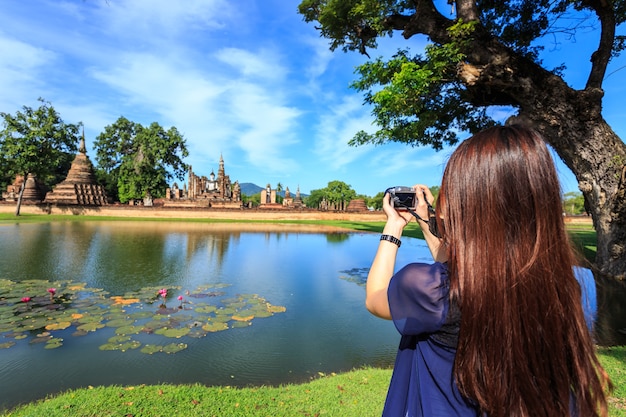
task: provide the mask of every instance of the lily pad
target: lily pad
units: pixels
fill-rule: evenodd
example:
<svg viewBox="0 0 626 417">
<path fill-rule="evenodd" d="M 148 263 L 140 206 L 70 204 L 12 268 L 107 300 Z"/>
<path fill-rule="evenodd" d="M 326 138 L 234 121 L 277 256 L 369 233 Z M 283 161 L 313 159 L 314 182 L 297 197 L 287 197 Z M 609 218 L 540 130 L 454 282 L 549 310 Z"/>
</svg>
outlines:
<svg viewBox="0 0 626 417">
<path fill-rule="evenodd" d="M 89 323 L 86 323 L 78 326 L 76 330 L 81 330 L 87 332 L 94 332 L 99 329 L 101 329 L 105 327 L 105 325 L 99 322 L 93 322 Z"/>
<path fill-rule="evenodd" d="M 224 322 L 225 323 L 219 322 L 213 322 L 211 323 L 203 324 L 202 329 L 208 332 L 216 332 L 226 330 L 228 329 L 228 325 Z"/>
<path fill-rule="evenodd" d="M 127 305 L 136 304 L 140 302 L 140 298 L 124 298 L 120 296 L 113 296 L 111 298 L 115 305 Z"/>
<path fill-rule="evenodd" d="M 143 330 L 143 326 L 137 325 L 128 325 L 126 326 L 120 327 L 116 329 L 115 333 L 119 335 L 138 334 Z"/>
<path fill-rule="evenodd" d="M 135 321 L 127 318 L 116 318 L 118 319 L 113 319 L 106 322 L 105 324 L 107 327 L 111 327 L 116 328 L 132 325 Z"/>
<path fill-rule="evenodd" d="M 158 329 L 155 333 L 162 335 L 166 337 L 175 338 L 179 338 L 189 333 L 190 329 L 186 327 L 182 327 L 184 328 L 168 328 Z"/>
<path fill-rule="evenodd" d="M 244 316 L 234 315 L 233 314 L 232 319 L 239 322 L 247 322 L 251 321 L 254 317 L 254 315 Z"/>
<path fill-rule="evenodd" d="M 172 343 L 167 345 L 163 347 L 162 351 L 166 353 L 171 354 L 176 353 L 187 348 L 189 346 L 188 345 L 184 343 L 180 343 L 176 344 Z"/>
<path fill-rule="evenodd" d="M 217 307 L 212 305 L 207 305 L 195 309 L 196 312 L 201 313 L 212 313 L 216 311 L 217 309 Z"/>
<path fill-rule="evenodd" d="M 71 322 L 59 322 L 57 323 L 52 323 L 45 326 L 45 329 L 50 331 L 53 330 L 63 330 L 71 326 Z"/>
<path fill-rule="evenodd" d="M 109 344 L 110 343 L 113 343 L 120 344 L 131 340 L 131 337 L 126 335 L 117 335 L 108 339 Z"/>
<path fill-rule="evenodd" d="M 158 345 L 144 345 L 140 351 L 143 353 L 149 354 L 153 354 L 162 351 L 162 347 Z"/>
<path fill-rule="evenodd" d="M 268 311 L 272 312 L 273 313 L 278 313 L 285 312 L 287 307 L 279 306 L 268 305 Z"/>
<path fill-rule="evenodd" d="M 63 339 L 61 338 L 52 338 L 48 340 L 44 348 L 47 349 L 55 349 L 61 347 L 63 344 Z"/>
<path fill-rule="evenodd" d="M 143 319 L 150 318 L 153 316 L 153 312 L 149 311 L 137 311 L 131 314 L 130 313 L 130 317 L 135 320 L 139 320 Z"/>
</svg>

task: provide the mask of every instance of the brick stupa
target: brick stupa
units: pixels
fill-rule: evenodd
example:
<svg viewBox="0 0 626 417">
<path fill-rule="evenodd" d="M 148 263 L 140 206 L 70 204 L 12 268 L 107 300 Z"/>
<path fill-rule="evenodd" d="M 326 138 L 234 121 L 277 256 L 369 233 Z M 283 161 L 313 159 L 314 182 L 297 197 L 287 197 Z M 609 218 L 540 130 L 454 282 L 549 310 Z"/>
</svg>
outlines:
<svg viewBox="0 0 626 417">
<path fill-rule="evenodd" d="M 46 188 L 43 184 L 39 182 L 34 174 L 29 174 L 24 189 L 22 200 L 23 203 L 37 203 L 43 200 Z M 24 177 L 21 175 L 17 175 L 14 182 L 7 187 L 7 191 L 2 193 L 2 198 L 8 201 L 17 201 L 20 190 L 24 181 Z"/>
<path fill-rule="evenodd" d="M 71 165 L 71 167 L 65 180 L 53 187 L 53 191 L 46 193 L 45 202 L 56 204 L 83 205 L 107 205 L 107 197 L 103 186 L 97 184 L 94 173 L 93 166 L 86 153 L 84 133 L 80 143 L 79 151 Z"/>
<path fill-rule="evenodd" d="M 349 202 L 347 209 L 346 210 L 346 211 L 351 212 L 365 212 L 369 211 L 363 199 L 354 199 Z"/>
</svg>

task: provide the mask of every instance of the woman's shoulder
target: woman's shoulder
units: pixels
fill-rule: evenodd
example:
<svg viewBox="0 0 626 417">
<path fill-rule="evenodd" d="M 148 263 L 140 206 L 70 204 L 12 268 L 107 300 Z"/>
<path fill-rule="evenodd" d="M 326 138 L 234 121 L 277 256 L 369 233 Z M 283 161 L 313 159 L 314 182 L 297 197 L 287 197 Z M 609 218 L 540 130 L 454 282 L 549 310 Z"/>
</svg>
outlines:
<svg viewBox="0 0 626 417">
<path fill-rule="evenodd" d="M 388 291 L 388 299 L 392 317 L 399 332 L 404 335 L 415 335 L 437 331 L 445 322 L 448 309 L 448 293 L 449 289 L 446 265 L 439 263 L 430 264 L 422 263 L 412 263 L 405 266 L 396 273 L 391 280 Z"/>
<path fill-rule="evenodd" d="M 429 283 L 441 283 L 447 280 L 447 267 L 445 263 L 434 262 L 436 263 L 410 263 L 406 265 L 397 272 L 395 277 L 415 282 L 419 282 L 424 284 Z"/>
<path fill-rule="evenodd" d="M 425 274 L 423 273 L 439 274 L 447 272 L 447 264 L 438 262 L 430 263 L 426 263 L 414 262 L 408 264 L 404 266 L 401 270 L 405 270 L 410 271 L 414 273 L 420 273 Z"/>
<path fill-rule="evenodd" d="M 429 299 L 429 303 L 435 300 L 440 300 L 447 295 L 449 284 L 446 265 L 442 263 L 410 263 L 399 270 L 392 278 L 390 284 L 390 290 L 411 294 L 415 297 L 422 299 L 426 298 Z"/>
</svg>

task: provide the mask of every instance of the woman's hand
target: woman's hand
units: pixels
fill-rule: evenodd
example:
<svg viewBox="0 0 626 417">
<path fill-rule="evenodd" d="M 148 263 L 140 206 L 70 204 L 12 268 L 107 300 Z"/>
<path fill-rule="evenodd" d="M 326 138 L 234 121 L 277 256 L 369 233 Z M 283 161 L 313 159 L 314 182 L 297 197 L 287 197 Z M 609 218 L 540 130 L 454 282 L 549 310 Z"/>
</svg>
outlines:
<svg viewBox="0 0 626 417">
<path fill-rule="evenodd" d="M 408 224 L 412 217 L 410 213 L 406 211 L 400 211 L 394 208 L 391 201 L 391 197 L 389 193 L 385 193 L 383 197 L 383 210 L 387 217 L 387 225 L 393 226 L 400 227 L 400 233 L 407 224 Z"/>
<path fill-rule="evenodd" d="M 416 201 L 417 201 L 415 209 L 416 214 L 421 218 L 428 221 L 430 215 L 429 210 L 429 205 L 431 206 L 434 201 L 434 197 L 432 193 L 428 187 L 422 184 L 418 184 L 413 186 L 416 192 Z"/>
<path fill-rule="evenodd" d="M 435 219 L 430 219 L 429 207 L 434 201 L 434 197 L 428 187 L 422 184 L 418 184 L 413 186 L 416 191 L 416 199 L 417 201 L 415 211 L 416 213 L 422 220 L 418 222 L 422 230 L 425 239 L 434 260 L 438 262 L 447 262 L 447 255 L 445 250 L 442 246 L 442 240 L 430 232 L 429 221 L 435 221 Z"/>
</svg>

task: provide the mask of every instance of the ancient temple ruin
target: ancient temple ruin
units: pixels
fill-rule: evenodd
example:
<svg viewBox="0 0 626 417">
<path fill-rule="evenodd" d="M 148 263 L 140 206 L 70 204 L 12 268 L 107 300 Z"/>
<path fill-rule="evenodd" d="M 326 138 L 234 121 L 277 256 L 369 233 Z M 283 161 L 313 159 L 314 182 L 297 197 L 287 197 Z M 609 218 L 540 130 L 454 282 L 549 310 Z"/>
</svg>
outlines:
<svg viewBox="0 0 626 417">
<path fill-rule="evenodd" d="M 71 165 L 69 172 L 65 180 L 53 187 L 52 191 L 46 194 L 44 202 L 56 204 L 85 205 L 104 205 L 108 204 L 106 193 L 103 186 L 97 184 L 92 164 L 89 158 L 86 154 L 84 131 L 80 142 L 79 151 Z"/>
<path fill-rule="evenodd" d="M 239 208 L 241 205 L 241 190 L 238 181 L 232 184 L 230 178 L 225 172 L 224 161 L 221 155 L 217 175 L 212 170 L 209 177 L 196 175 L 191 166 L 189 167 L 188 178 L 188 183 L 184 185 L 182 191 L 176 183 L 171 187 L 166 190 L 165 203 L 165 207 L 210 207 Z"/>
<path fill-rule="evenodd" d="M 295 199 L 291 194 L 289 187 L 286 187 L 285 193 L 282 204 L 284 207 L 291 208 L 301 208 L 305 206 L 301 197 L 299 185 L 296 192 Z"/>
<path fill-rule="evenodd" d="M 46 192 L 46 187 L 38 180 L 34 174 L 28 174 L 22 197 L 22 203 L 39 203 L 44 199 Z M 2 193 L 2 199 L 6 201 L 17 201 L 21 187 L 24 182 L 24 175 L 16 175 L 14 182 L 7 187 L 7 191 Z"/>
<path fill-rule="evenodd" d="M 346 209 L 346 211 L 351 212 L 365 212 L 369 211 L 364 199 L 354 199 L 349 202 L 349 203 Z"/>
<path fill-rule="evenodd" d="M 268 183 L 265 189 L 260 190 L 260 207 L 273 209 L 282 208 L 290 209 L 297 208 L 299 209 L 305 207 L 301 197 L 299 185 L 294 199 L 288 187 L 286 187 L 282 203 L 277 202 L 278 193 L 276 189 L 272 189 L 270 184 Z"/>
</svg>

